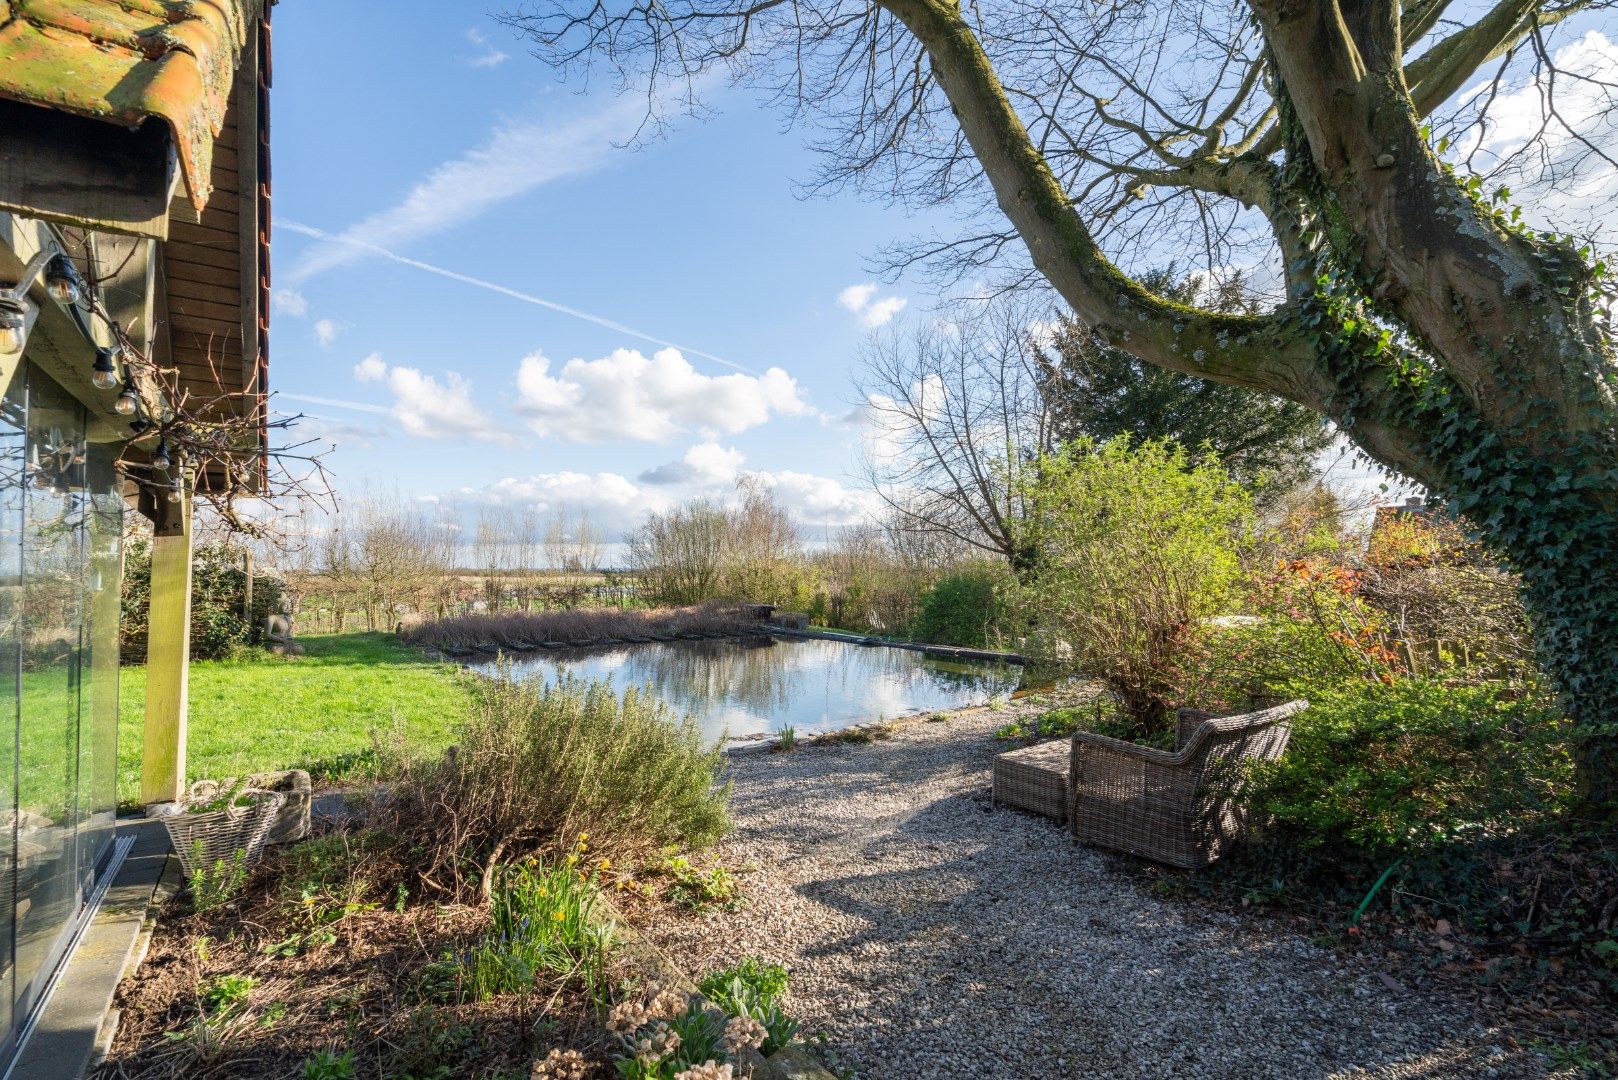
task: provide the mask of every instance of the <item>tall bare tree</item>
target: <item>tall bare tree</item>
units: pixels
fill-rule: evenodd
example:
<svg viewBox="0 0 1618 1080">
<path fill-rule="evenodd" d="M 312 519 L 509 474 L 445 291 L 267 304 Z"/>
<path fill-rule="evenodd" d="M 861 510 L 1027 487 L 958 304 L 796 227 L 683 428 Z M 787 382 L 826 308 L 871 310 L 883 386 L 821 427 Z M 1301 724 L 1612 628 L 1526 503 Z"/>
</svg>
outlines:
<svg viewBox="0 0 1618 1080">
<path fill-rule="evenodd" d="M 1030 334 L 1039 321 L 1029 305 L 1004 296 L 990 303 L 966 305 L 956 321 L 918 321 L 872 339 L 865 348 L 857 384 L 874 430 L 867 444 L 867 476 L 890 509 L 895 527 L 944 536 L 1008 560 L 1015 571 L 1025 562 L 1018 547 L 1016 523 L 1021 516 L 1019 476 L 1051 444 L 1052 427 L 1044 396 L 1038 350 Z"/>
<path fill-rule="evenodd" d="M 1517 160 L 1541 154 L 1562 183 L 1614 163 L 1591 128 L 1618 100 L 1618 87 L 1586 72 L 1557 70 L 1548 35 L 1608 0 L 1003 0 L 971 5 L 944 0 L 541 0 L 509 17 L 543 57 L 562 67 L 605 66 L 639 87 L 695 86 L 713 68 L 760 83 L 825 123 L 826 183 L 867 182 L 889 197 L 997 206 L 1002 220 L 929 250 L 968 270 L 1005 256 L 1045 280 L 1104 338 L 1161 367 L 1277 394 L 1328 415 L 1373 459 L 1448 498 L 1522 573 L 1543 656 L 1581 737 L 1577 752 L 1588 805 L 1618 815 L 1618 386 L 1605 266 L 1570 240 L 1531 229 L 1485 193 L 1482 180 L 1443 156 L 1429 128 L 1487 124 L 1496 88 L 1533 76 L 1545 121 Z M 1165 244 L 1200 253 L 1208 270 L 1263 250 L 1281 291 L 1271 311 L 1223 314 L 1167 300 L 1125 271 Z M 1585 96 L 1578 114 L 1556 105 L 1572 86 Z"/>
</svg>

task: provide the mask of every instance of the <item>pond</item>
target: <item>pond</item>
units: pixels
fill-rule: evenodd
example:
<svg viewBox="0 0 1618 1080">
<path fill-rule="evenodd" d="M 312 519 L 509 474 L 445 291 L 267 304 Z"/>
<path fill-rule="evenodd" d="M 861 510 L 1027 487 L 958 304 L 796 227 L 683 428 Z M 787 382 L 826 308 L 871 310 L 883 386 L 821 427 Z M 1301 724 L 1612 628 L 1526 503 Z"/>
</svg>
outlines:
<svg viewBox="0 0 1618 1080">
<path fill-rule="evenodd" d="M 916 651 L 831 640 L 763 637 L 588 647 L 511 656 L 512 677 L 554 683 L 568 674 L 585 681 L 611 679 L 616 686 L 646 685 L 678 711 L 692 715 L 711 739 L 726 733 L 733 739 L 776 731 L 788 725 L 801 734 L 831 730 L 909 714 L 979 705 L 998 695 L 1009 695 L 1017 686 L 1021 671 L 1015 667 L 939 659 Z M 485 674 L 496 674 L 496 662 L 477 665 Z"/>
</svg>

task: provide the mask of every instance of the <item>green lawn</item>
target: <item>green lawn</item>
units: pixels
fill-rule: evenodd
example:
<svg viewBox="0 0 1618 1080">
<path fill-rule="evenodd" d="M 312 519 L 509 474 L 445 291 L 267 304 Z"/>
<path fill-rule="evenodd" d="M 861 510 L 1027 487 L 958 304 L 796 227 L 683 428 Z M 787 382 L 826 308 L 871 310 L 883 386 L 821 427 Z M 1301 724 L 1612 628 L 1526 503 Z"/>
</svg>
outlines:
<svg viewBox="0 0 1618 1080">
<path fill-rule="evenodd" d="M 447 744 L 475 701 L 475 678 L 453 665 L 429 661 L 387 633 L 346 633 L 299 638 L 307 654 L 295 659 L 261 655 L 245 660 L 193 662 L 190 673 L 188 745 L 188 776 L 192 780 L 270 769 L 306 768 L 320 780 L 361 774 L 372 757 L 372 732 L 388 733 L 401 726 L 411 747 L 433 748 Z M 122 670 L 119 751 L 119 803 L 132 806 L 138 799 L 145 679 L 145 667 L 127 667 Z"/>
</svg>

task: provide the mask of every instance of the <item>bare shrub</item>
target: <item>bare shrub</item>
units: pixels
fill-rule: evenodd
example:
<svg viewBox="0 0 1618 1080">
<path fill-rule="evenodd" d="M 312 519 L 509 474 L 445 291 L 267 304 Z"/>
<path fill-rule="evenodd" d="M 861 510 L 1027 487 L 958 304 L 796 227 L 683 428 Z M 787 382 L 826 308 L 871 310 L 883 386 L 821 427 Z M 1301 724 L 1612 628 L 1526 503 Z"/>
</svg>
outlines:
<svg viewBox="0 0 1618 1080">
<path fill-rule="evenodd" d="M 740 606 L 712 603 L 685 607 L 633 610 L 601 607 L 524 613 L 516 612 L 465 616 L 429 621 L 404 629 L 404 639 L 418 645 L 451 650 L 494 647 L 525 648 L 545 642 L 595 641 L 607 638 L 620 640 L 686 634 L 741 633 L 758 627 Z"/>
</svg>

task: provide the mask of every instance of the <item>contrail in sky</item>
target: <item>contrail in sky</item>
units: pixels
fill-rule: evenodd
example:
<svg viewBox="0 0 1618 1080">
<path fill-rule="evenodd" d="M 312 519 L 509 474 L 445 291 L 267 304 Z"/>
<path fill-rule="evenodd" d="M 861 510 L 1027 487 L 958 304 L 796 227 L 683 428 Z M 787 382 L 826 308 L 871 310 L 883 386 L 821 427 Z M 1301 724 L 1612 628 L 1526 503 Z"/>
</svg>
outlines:
<svg viewBox="0 0 1618 1080">
<path fill-rule="evenodd" d="M 278 391 L 273 395 L 279 399 L 340 408 L 350 410 L 380 414 L 387 414 L 392 411 L 387 407 L 366 403 L 323 397 L 294 394 Z"/>
<path fill-rule="evenodd" d="M 609 319 L 486 280 L 401 255 L 381 246 L 287 219 L 277 219 L 277 227 L 319 240 L 353 246 L 395 262 L 459 282 L 507 296 L 523 302 L 558 312 L 646 342 L 677 349 L 686 355 L 700 357 L 740 372 L 755 376 L 760 375 L 757 371 L 707 352 L 654 336 Z"/>
</svg>

